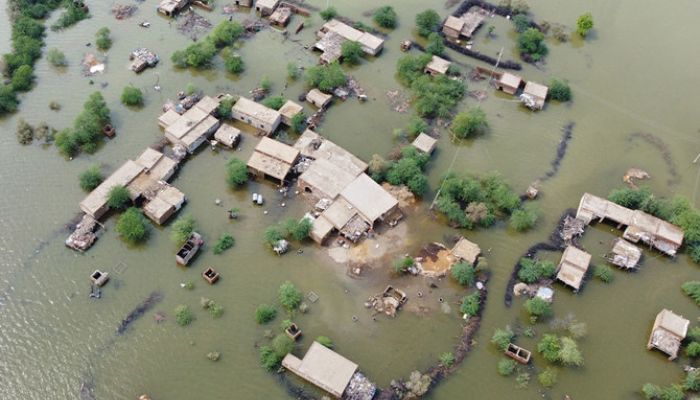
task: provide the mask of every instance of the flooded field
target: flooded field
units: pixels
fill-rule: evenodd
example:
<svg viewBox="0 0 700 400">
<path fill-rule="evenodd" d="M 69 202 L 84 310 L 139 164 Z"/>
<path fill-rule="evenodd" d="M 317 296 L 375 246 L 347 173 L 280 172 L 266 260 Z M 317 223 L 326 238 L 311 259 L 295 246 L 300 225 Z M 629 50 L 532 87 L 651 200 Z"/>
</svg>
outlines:
<svg viewBox="0 0 700 400">
<path fill-rule="evenodd" d="M 110 172 L 164 136 L 156 121 L 163 103 L 190 82 L 208 93 L 248 94 L 266 76 L 272 81 L 272 92 L 295 100 L 305 89 L 303 81 L 286 81 L 286 65 L 290 60 L 309 67 L 319 56 L 307 50 L 323 20 L 315 12 L 301 33 L 284 38 L 276 29 L 264 29 L 239 48 L 247 70 L 237 77 L 223 71 L 220 58 L 209 71 L 177 70 L 169 56 L 191 42 L 175 28 L 176 23 L 156 14 L 156 1 L 122 1 L 139 7 L 134 17 L 117 22 L 111 14 L 112 1 L 89 1 L 92 17 L 62 32 L 48 32 L 45 49 L 57 48 L 65 53 L 70 65 L 62 71 L 50 66 L 44 57 L 36 65 L 36 87 L 23 97 L 19 112 L 0 120 L 0 398 L 6 400 L 95 398 L 131 400 L 146 392 L 154 399 L 293 399 L 276 377 L 260 368 L 258 350 L 266 329 L 277 329 L 281 318 L 262 328 L 252 318 L 259 303 L 275 303 L 279 284 L 290 279 L 305 293 L 313 290 L 320 299 L 295 320 L 305 333 L 295 353 L 301 357 L 317 335 L 332 337 L 337 351 L 359 364 L 362 371 L 380 386 L 435 364 L 439 355 L 452 349 L 463 328 L 457 303 L 463 294 L 455 281 L 443 279 L 432 290 L 425 279 L 392 275 L 390 262 L 380 262 L 360 277 L 351 277 L 345 264 L 335 262 L 326 250 L 310 243 L 279 258 L 263 244 L 262 230 L 285 218 L 302 216 L 306 204 L 299 199 L 283 199 L 270 183 L 253 182 L 234 192 L 226 185 L 224 165 L 232 156 L 246 161 L 258 139 L 246 134 L 239 151 L 212 152 L 206 145 L 180 169 L 173 183 L 189 197 L 181 214 L 193 215 L 209 244 L 225 231 L 235 236 L 235 247 L 219 256 L 206 249 L 189 268 L 176 267 L 169 226 L 153 229 L 145 246 L 128 246 L 115 235 L 115 217 L 106 221 L 107 231 L 89 252 L 81 255 L 64 247 L 66 225 L 78 212 L 83 194 L 76 176 L 95 163 Z M 491 127 L 485 136 L 455 144 L 444 130 L 428 168 L 430 192 L 398 228 L 406 232 L 388 251 L 388 258 L 417 251 L 425 242 L 442 241 L 454 234 L 465 234 L 483 249 L 491 272 L 488 300 L 474 348 L 456 373 L 436 386 L 429 399 L 505 399 L 509 398 L 638 399 L 642 383 L 670 384 L 683 379 L 682 365 L 645 348 L 654 317 L 661 308 L 671 309 L 697 324 L 698 308 L 679 290 L 682 282 L 700 277 L 700 268 L 684 253 L 673 259 L 645 250 L 642 268 L 633 274 L 615 270 L 615 281 L 606 285 L 592 278 L 578 295 L 557 283 L 554 308 L 557 318 L 571 314 L 588 325 L 588 335 L 579 342 L 586 364 L 579 368 L 559 368 L 558 384 L 545 392 L 534 377 L 527 388 L 518 388 L 514 379 L 498 376 L 496 365 L 501 356 L 489 342 L 494 328 L 529 324 L 518 297 L 509 309 L 502 302 L 513 265 L 530 245 L 547 239 L 565 209 L 576 207 L 584 191 L 606 197 L 631 166 L 650 172 L 649 188 L 663 196 L 686 195 L 696 207 L 700 165 L 691 163 L 700 150 L 696 104 L 700 104 L 696 75 L 700 54 L 694 48 L 700 4 L 687 0 L 662 4 L 649 0 L 529 1 L 534 18 L 573 26 L 578 15 L 590 10 L 597 24 L 589 40 L 548 41 L 550 52 L 542 69 L 525 64 L 521 75 L 544 83 L 555 77 L 569 80 L 574 94 L 572 103 L 549 103 L 542 112 L 533 113 L 483 82 L 467 82 L 468 90 L 485 89 L 489 96 L 481 104 Z M 385 95 L 390 89 L 408 93 L 395 76 L 401 40 L 420 40 L 414 30 L 415 13 L 433 7 L 443 18 L 451 12 L 442 1 L 404 0 L 391 2 L 399 16 L 399 27 L 389 32 L 383 53 L 347 70 L 366 91 L 369 101 L 335 101 L 317 131 L 366 161 L 397 146 L 392 131 L 405 126 L 413 112 L 395 113 Z M 535 229 L 523 235 L 500 223 L 492 229 L 460 232 L 435 219 L 427 209 L 447 169 L 462 174 L 498 171 L 519 193 L 552 168 L 565 124 L 573 123 L 572 137 L 556 174 L 542 183 L 538 204 L 543 213 Z M 18 145 L 14 134 L 18 118 L 63 129 L 71 124 L 89 94 L 100 89 L 111 109 L 117 135 L 94 154 L 66 160 L 52 147 Z M 389 284 L 406 289 L 410 300 L 396 318 L 372 317 L 362 304 Z M 111 28 L 114 45 L 108 52 L 105 73 L 84 78 L 79 63 L 102 26 Z M 512 24 L 498 20 L 494 39 L 478 33 L 475 45 L 493 56 L 504 47 L 504 59 L 518 59 Z M 598 264 L 619 232 L 606 224 L 588 228 L 582 242 Z M 149 47 L 162 57 L 159 66 L 136 75 L 128 69 L 128 54 L 136 47 Z M 372 24 L 364 14 L 378 5 L 374 0 L 331 1 L 342 16 Z M 155 290 L 164 298 L 119 336 L 116 332 L 122 319 Z M 120 104 L 119 95 L 128 83 L 145 91 L 145 106 L 135 111 Z M 107 270 L 112 277 L 100 300 L 90 299 L 89 275 L 96 269 Z M 191 306 L 197 319 L 185 329 L 174 324 L 174 308 L 181 303 Z M 214 320 L 199 304 L 201 296 L 213 299 L 226 309 L 222 317 Z M 0 13 L 0 51 L 10 49 L 10 25 L 5 10 Z M 199 275 L 209 265 L 223 275 L 217 284 L 209 287 Z M 448 49 L 447 54 L 464 70 L 481 63 Z M 198 11 L 214 23 L 224 20 L 219 0 L 213 12 Z M 268 201 L 263 208 L 249 203 L 252 192 L 263 193 Z M 232 223 L 225 213 L 231 207 L 241 208 L 241 218 Z M 650 134 L 664 143 L 662 152 L 641 134 Z M 457 110 L 475 106 L 477 101 L 466 95 Z M 534 350 L 537 341 L 521 337 L 518 344 Z M 211 351 L 222 352 L 216 364 L 205 357 Z M 165 313 L 167 320 L 156 324 L 154 310 Z M 63 105 L 59 113 L 48 109 L 50 100 Z M 321 10 L 327 1 L 315 0 L 306 2 Z M 235 13 L 234 20 L 254 18 L 253 14 Z M 195 282 L 194 291 L 180 288 L 187 281 Z M 534 326 L 538 334 L 548 330 L 543 322 Z M 542 370 L 545 361 L 534 355 L 535 365 Z M 294 15 L 290 31 L 303 19 Z M 140 21 L 150 21 L 150 29 L 138 27 Z"/>
</svg>

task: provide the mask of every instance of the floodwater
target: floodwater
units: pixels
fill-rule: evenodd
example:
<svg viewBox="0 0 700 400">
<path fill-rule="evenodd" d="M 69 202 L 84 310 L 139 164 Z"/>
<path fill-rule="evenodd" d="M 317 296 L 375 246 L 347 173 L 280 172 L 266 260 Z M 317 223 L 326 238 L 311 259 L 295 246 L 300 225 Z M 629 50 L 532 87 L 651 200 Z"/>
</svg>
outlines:
<svg viewBox="0 0 700 400">
<path fill-rule="evenodd" d="M 339 352 L 358 363 L 364 372 L 381 386 L 434 363 L 440 353 L 450 350 L 462 328 L 454 303 L 463 295 L 455 284 L 446 281 L 418 302 L 416 290 L 428 291 L 427 282 L 413 278 L 391 278 L 388 263 L 357 279 L 312 244 L 279 258 L 262 245 L 262 229 L 284 218 L 302 215 L 302 201 L 281 199 L 272 185 L 253 183 L 235 193 L 225 186 L 224 165 L 229 157 L 248 158 L 256 139 L 246 135 L 241 151 L 212 153 L 207 147 L 185 164 L 173 181 L 190 199 L 182 212 L 193 215 L 210 244 L 224 231 L 237 239 L 234 248 L 217 257 L 208 248 L 188 269 L 175 266 L 169 227 L 154 228 L 146 245 L 130 247 L 116 237 L 113 217 L 106 222 L 107 232 L 89 252 L 80 255 L 64 248 L 65 223 L 75 216 L 82 196 L 76 176 L 93 163 L 111 171 L 162 137 L 156 122 L 162 103 L 190 82 L 211 94 L 225 91 L 243 95 L 268 75 L 274 91 L 294 100 L 303 90 L 303 82 L 286 82 L 286 65 L 291 59 L 308 66 L 317 59 L 302 47 L 310 43 L 322 20 L 315 14 L 302 32 L 285 41 L 278 31 L 264 30 L 239 49 L 248 68 L 239 78 L 224 73 L 219 65 L 206 73 L 174 69 L 168 56 L 189 43 L 168 20 L 155 14 L 156 1 L 148 0 L 129 20 L 117 21 L 109 14 L 112 2 L 90 2 L 92 17 L 63 32 L 47 34 L 47 48 L 57 47 L 65 53 L 71 65 L 62 72 L 39 60 L 36 88 L 22 98 L 21 111 L 0 121 L 0 354 L 0 399 L 79 399 L 81 389 L 99 399 L 133 399 L 146 392 L 156 399 L 228 399 L 289 398 L 284 386 L 259 367 L 257 345 L 265 343 L 264 329 L 277 329 L 281 316 L 268 327 L 257 326 L 252 315 L 259 303 L 275 303 L 278 284 L 291 279 L 303 292 L 315 291 L 321 299 L 295 319 L 306 335 L 295 352 L 301 356 L 316 335 L 331 336 Z M 485 136 L 455 146 L 445 133 L 429 167 L 432 199 L 440 177 L 451 165 L 456 173 L 500 172 L 520 192 L 549 169 L 566 123 L 575 122 L 573 136 L 558 174 L 543 183 L 538 203 L 544 214 L 534 231 L 517 235 L 502 224 L 491 229 L 466 233 L 485 250 L 492 275 L 488 300 L 476 346 L 455 375 L 440 383 L 429 398 L 540 398 L 543 393 L 534 376 L 528 388 L 519 390 L 513 378 L 501 378 L 495 371 L 500 356 L 488 342 L 494 328 L 528 324 L 518 298 L 509 310 L 503 304 L 503 294 L 514 262 L 532 244 L 546 239 L 564 210 L 576 206 L 583 191 L 604 195 L 622 184 L 621 177 L 630 166 L 643 168 L 653 176 L 648 184 L 657 194 L 689 196 L 697 208 L 698 165 L 691 162 L 700 150 L 695 106 L 700 102 L 695 76 L 700 57 L 692 40 L 698 36 L 698 2 L 687 0 L 664 3 L 663 9 L 654 1 L 529 1 L 535 18 L 572 25 L 578 15 L 591 10 L 597 27 L 589 40 L 552 43 L 544 69 L 525 65 L 522 75 L 544 83 L 554 76 L 570 80 L 575 100 L 569 104 L 549 104 L 543 112 L 529 113 L 510 98 L 479 83 L 468 82 L 469 89 L 487 89 L 490 97 L 482 103 L 492 129 Z M 669 308 L 697 322 L 698 308 L 680 292 L 680 284 L 700 274 L 684 253 L 674 260 L 647 251 L 639 273 L 615 272 L 615 281 L 608 286 L 592 279 L 578 296 L 557 284 L 555 310 L 557 318 L 571 314 L 588 324 L 589 335 L 579 343 L 585 358 L 585 367 L 559 370 L 559 383 L 543 395 L 555 398 L 635 399 L 644 381 L 666 384 L 680 380 L 685 359 L 670 363 L 662 354 L 644 349 L 653 318 L 661 308 Z M 393 112 L 385 97 L 386 90 L 403 89 L 394 77 L 401 39 L 414 38 L 413 15 L 430 5 L 446 17 L 443 1 L 405 0 L 393 3 L 400 17 L 399 27 L 390 33 L 382 55 L 348 71 L 366 88 L 370 101 L 362 105 L 354 100 L 333 105 L 318 131 L 366 160 L 395 146 L 392 130 L 405 125 L 410 115 Z M 14 133 L 18 117 L 35 124 L 43 120 L 59 129 L 69 125 L 90 92 L 101 89 L 111 109 L 118 134 L 96 153 L 65 161 L 53 147 L 17 145 Z M 409 233 L 396 252 L 414 252 L 424 243 L 459 233 L 430 218 L 426 202 L 404 222 Z M 374 322 L 361 303 L 389 283 L 407 289 L 412 302 L 427 308 L 409 307 L 392 320 L 383 317 Z M 110 26 L 115 44 L 108 52 L 106 73 L 92 78 L 81 77 L 79 62 L 101 26 Z M 514 34 L 507 23 L 495 19 L 496 39 L 476 38 L 476 45 L 495 55 L 502 46 L 506 58 L 514 58 Z M 115 332 L 120 320 L 153 291 L 160 291 L 165 299 L 118 337 Z M 128 68 L 128 52 L 142 46 L 156 50 L 162 59 L 158 67 L 135 76 Z M 587 230 L 583 243 L 599 264 L 610 240 L 620 234 L 603 225 Z M 371 24 L 362 13 L 376 6 L 376 1 L 332 1 L 342 15 Z M 119 104 L 121 89 L 131 83 L 146 91 L 146 106 L 138 111 Z M 112 277 L 100 300 L 90 300 L 88 276 L 95 269 L 107 270 Z M 188 304 L 195 312 L 197 320 L 186 328 L 177 327 L 171 315 L 178 304 Z M 225 307 L 224 317 L 214 320 L 199 305 L 200 297 L 211 298 Z M 664 141 L 668 157 L 632 133 L 650 133 Z M 222 280 L 210 288 L 199 276 L 208 265 L 221 272 Z M 0 22 L 0 49 L 9 48 L 10 25 Z M 253 191 L 263 192 L 269 201 L 260 209 L 248 202 Z M 233 206 L 241 208 L 241 220 L 229 223 L 224 211 Z M 475 60 L 447 51 L 462 66 L 477 65 Z M 221 351 L 222 359 L 215 364 L 205 357 L 209 351 Z M 163 311 L 170 319 L 156 325 L 152 312 Z M 63 104 L 60 113 L 47 109 L 51 99 Z M 438 296 L 452 306 L 451 313 L 442 313 Z M 215 22 L 223 19 L 219 9 L 205 16 Z M 477 101 L 466 97 L 458 109 L 474 106 Z M 192 292 L 179 287 L 186 280 L 197 284 Z M 536 341 L 520 339 L 520 344 L 533 350 Z M 542 370 L 546 363 L 535 355 L 534 368 Z M 145 19 L 153 24 L 148 31 L 136 25 Z M 538 334 L 548 331 L 547 323 L 534 326 Z M 292 29 L 302 20 L 294 16 Z M 323 0 L 310 3 L 325 8 Z"/>
</svg>

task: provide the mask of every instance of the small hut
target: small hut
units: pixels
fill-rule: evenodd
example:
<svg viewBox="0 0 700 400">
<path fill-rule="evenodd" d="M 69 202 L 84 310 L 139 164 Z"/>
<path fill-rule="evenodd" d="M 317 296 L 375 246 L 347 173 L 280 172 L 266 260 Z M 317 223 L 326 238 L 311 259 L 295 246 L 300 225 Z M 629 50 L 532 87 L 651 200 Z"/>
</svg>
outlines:
<svg viewBox="0 0 700 400">
<path fill-rule="evenodd" d="M 241 138 L 241 131 L 233 126 L 226 124 L 222 124 L 217 130 L 214 135 L 214 139 L 221 144 L 226 147 L 231 148 L 235 147 L 239 142 Z"/>
<path fill-rule="evenodd" d="M 282 122 L 288 126 L 292 126 L 292 119 L 297 115 L 303 111 L 303 107 L 295 102 L 289 100 L 278 110 L 282 118 Z"/>
<path fill-rule="evenodd" d="M 321 109 L 325 108 L 330 102 L 332 99 L 332 95 L 324 93 L 317 89 L 312 89 L 307 93 L 306 97 L 306 101 Z"/>
<path fill-rule="evenodd" d="M 647 349 L 655 348 L 669 355 L 669 360 L 673 360 L 677 357 L 682 341 L 686 337 L 689 324 L 689 320 L 664 308 L 656 317 L 649 340 L 647 345 Z"/>
<path fill-rule="evenodd" d="M 446 37 L 450 39 L 456 40 L 460 37 L 462 29 L 464 26 L 465 22 L 463 19 L 452 16 L 448 16 L 443 25 L 443 30 L 442 30 Z"/>
<path fill-rule="evenodd" d="M 436 147 L 437 143 L 437 139 L 434 138 L 424 133 L 420 133 L 412 143 L 415 148 L 421 152 L 428 154 L 432 153 Z"/>
<path fill-rule="evenodd" d="M 440 57 L 433 55 L 431 60 L 424 69 L 424 72 L 433 76 L 442 75 L 446 75 L 451 64 L 451 62 L 444 59 Z"/>
<path fill-rule="evenodd" d="M 526 84 L 522 94 L 520 96 L 520 100 L 529 108 L 533 110 L 539 110 L 543 109 L 547 95 L 548 91 L 548 87 L 544 85 L 535 82 L 529 81 Z"/>
<path fill-rule="evenodd" d="M 451 250 L 451 254 L 458 260 L 463 260 L 470 263 L 473 266 L 476 262 L 478 257 L 481 253 L 480 247 L 476 244 L 470 241 L 463 237 L 461 237 Z"/>
<path fill-rule="evenodd" d="M 506 72 L 504 72 L 501 76 L 496 83 L 496 88 L 506 93 L 513 95 L 517 92 L 522 82 L 522 78 L 516 75 Z"/>
<path fill-rule="evenodd" d="M 637 267 L 642 255 L 641 250 L 636 246 L 621 238 L 615 240 L 615 241 L 610 255 L 606 257 L 611 263 L 622 268 L 633 269 Z"/>
<path fill-rule="evenodd" d="M 573 246 L 568 246 L 564 251 L 558 268 L 557 279 L 576 290 L 577 292 L 580 288 L 586 273 L 590 265 L 591 255 Z"/>
</svg>

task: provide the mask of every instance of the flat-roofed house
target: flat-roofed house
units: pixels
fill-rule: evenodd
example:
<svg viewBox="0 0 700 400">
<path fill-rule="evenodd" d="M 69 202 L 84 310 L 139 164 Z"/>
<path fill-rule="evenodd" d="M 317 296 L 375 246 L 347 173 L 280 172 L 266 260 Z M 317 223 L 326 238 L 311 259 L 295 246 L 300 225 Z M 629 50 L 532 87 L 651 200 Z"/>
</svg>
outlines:
<svg viewBox="0 0 700 400">
<path fill-rule="evenodd" d="M 254 150 L 247 163 L 248 169 L 251 174 L 258 178 L 270 178 L 282 184 L 284 184 L 289 173 L 296 161 L 299 155 L 299 150 L 283 143 L 266 137 L 263 137 Z"/>
<path fill-rule="evenodd" d="M 415 148 L 421 152 L 428 154 L 432 153 L 436 147 L 437 143 L 437 139 L 434 138 L 426 134 L 421 132 L 412 143 Z"/>
<path fill-rule="evenodd" d="M 357 42 L 360 43 L 362 49 L 365 53 L 370 55 L 375 56 L 381 52 L 383 48 L 384 40 L 378 37 L 367 32 L 364 32 L 360 37 Z"/>
<path fill-rule="evenodd" d="M 358 368 L 358 365 L 330 349 L 314 341 L 304 357 L 300 359 L 290 353 L 286 355 L 282 362 L 283 367 L 327 392 L 336 398 L 341 398 Z"/>
<path fill-rule="evenodd" d="M 426 66 L 423 73 L 427 73 L 433 76 L 440 75 L 444 75 L 448 72 L 451 62 L 444 59 L 440 57 L 433 55 L 431 60 Z"/>
<path fill-rule="evenodd" d="M 148 148 L 134 161 L 144 167 L 144 172 L 148 174 L 150 178 L 156 181 L 168 181 L 176 171 L 177 165 L 176 161 L 156 150 L 151 148 Z"/>
<path fill-rule="evenodd" d="M 675 256 L 678 249 L 682 244 L 684 236 L 683 230 L 676 226 L 658 218 L 639 210 L 634 210 L 629 225 L 623 234 L 624 238 L 634 243 L 641 241 L 671 256 Z"/>
<path fill-rule="evenodd" d="M 496 88 L 506 93 L 513 95 L 517 92 L 522 82 L 522 78 L 516 75 L 512 74 L 508 72 L 503 72 L 501 76 L 496 83 Z"/>
<path fill-rule="evenodd" d="M 320 199 L 325 198 L 332 200 L 336 198 L 344 188 L 354 181 L 357 175 L 326 159 L 321 158 L 312 162 L 310 166 L 299 176 L 298 185 L 305 193 L 312 194 Z"/>
<path fill-rule="evenodd" d="M 292 119 L 297 115 L 303 111 L 303 106 L 300 105 L 288 99 L 283 106 L 278 110 L 282 118 L 282 122 L 288 126 L 292 126 Z"/>
<path fill-rule="evenodd" d="M 186 198 L 184 194 L 178 189 L 170 185 L 164 185 L 161 190 L 159 190 L 151 200 L 144 205 L 143 209 L 146 216 L 157 224 L 162 225 L 184 205 Z"/>
<path fill-rule="evenodd" d="M 453 247 L 450 251 L 450 253 L 453 257 L 459 261 L 463 260 L 474 266 L 478 258 L 481 253 L 481 249 L 477 244 L 470 241 L 464 237 L 461 237 Z"/>
<path fill-rule="evenodd" d="M 337 165 L 356 176 L 365 171 L 368 167 L 366 163 L 345 149 L 339 146 L 326 138 L 311 130 L 307 129 L 297 140 L 293 146 L 305 157 L 316 160 L 325 159 Z"/>
<path fill-rule="evenodd" d="M 460 17 L 464 22 L 460 34 L 465 37 L 470 38 L 472 37 L 474 33 L 481 25 L 487 16 L 488 12 L 482 8 L 478 7 L 471 10 L 465 14 Z"/>
<path fill-rule="evenodd" d="M 633 269 L 637 267 L 642 255 L 641 250 L 636 246 L 622 238 L 617 238 L 614 243 L 611 253 L 608 258 L 611 263 L 620 267 L 628 269 Z"/>
<path fill-rule="evenodd" d="M 306 97 L 306 101 L 321 109 L 326 107 L 332 99 L 332 95 L 323 92 L 315 88 L 307 93 Z"/>
<path fill-rule="evenodd" d="M 687 334 L 689 324 L 689 320 L 682 317 L 667 309 L 663 309 L 656 317 L 654 323 L 646 349 L 656 348 L 669 355 L 669 360 L 674 360 L 677 356 L 682 342 L 685 338 Z"/>
<path fill-rule="evenodd" d="M 277 25 L 281 27 L 286 27 L 290 20 L 293 12 L 291 8 L 286 6 L 281 6 L 276 8 L 274 12 L 270 15 L 269 19 L 271 23 Z"/>
<path fill-rule="evenodd" d="M 214 135 L 214 139 L 223 145 L 229 148 L 235 147 L 239 142 L 241 138 L 241 131 L 238 129 L 228 124 L 222 124 L 217 130 Z"/>
<path fill-rule="evenodd" d="M 591 255 L 573 246 L 568 246 L 564 251 L 561 260 L 559 264 L 556 278 L 577 291 L 579 290 L 590 264 Z"/>
<path fill-rule="evenodd" d="M 597 219 L 601 221 L 608 219 L 620 225 L 629 225 L 632 218 L 632 210 L 621 206 L 608 200 L 585 192 L 580 201 L 577 211 L 576 218 L 582 220 L 586 224 L 590 224 L 593 220 Z"/>
<path fill-rule="evenodd" d="M 330 236 L 334 229 L 333 224 L 326 218 L 322 215 L 320 215 L 315 219 L 314 219 L 310 233 L 310 237 L 318 244 L 323 245 L 324 241 Z"/>
<path fill-rule="evenodd" d="M 256 0 L 255 7 L 256 11 L 260 12 L 264 16 L 272 14 L 279 4 L 280 0 Z"/>
<path fill-rule="evenodd" d="M 357 210 L 358 214 L 373 228 L 377 221 L 384 220 L 389 214 L 398 209 L 398 200 L 367 175 L 366 173 L 361 174 L 339 194 L 345 201 Z"/>
<path fill-rule="evenodd" d="M 217 130 L 220 124 L 219 120 L 211 115 L 218 107 L 218 101 L 210 97 L 206 96 L 175 120 L 169 110 L 159 118 L 159 124 L 165 127 L 164 133 L 167 140 L 174 145 L 182 145 L 191 154 Z M 164 125 L 168 122 L 172 122 L 168 125 Z"/>
<path fill-rule="evenodd" d="M 454 40 L 459 39 L 462 29 L 464 26 L 465 22 L 463 19 L 449 15 L 443 25 L 443 33 L 449 38 Z"/>
<path fill-rule="evenodd" d="M 158 119 L 159 126 L 164 129 L 171 125 L 180 118 L 181 115 L 177 113 L 174 109 L 169 109 L 169 110 L 162 114 Z"/>
<path fill-rule="evenodd" d="M 248 124 L 264 132 L 269 135 L 275 131 L 281 122 L 282 118 L 281 114 L 277 111 L 244 97 L 240 97 L 232 107 L 232 117 L 238 120 Z"/>
<path fill-rule="evenodd" d="M 159 3 L 158 10 L 159 12 L 169 17 L 171 17 L 176 13 L 186 6 L 189 2 L 189 0 L 163 0 Z"/>
<path fill-rule="evenodd" d="M 338 20 L 332 19 L 324 24 L 317 33 L 319 40 L 314 47 L 325 53 L 321 58 L 323 62 L 327 63 L 331 62 L 340 57 L 340 47 L 344 41 L 351 41 L 359 43 L 364 53 L 375 56 L 383 49 L 384 40 L 370 33 L 361 31 Z"/>
<path fill-rule="evenodd" d="M 113 187 L 120 186 L 126 187 L 138 176 L 145 170 L 143 166 L 131 160 L 127 160 L 123 165 L 108 177 L 96 188 L 83 199 L 80 204 L 81 210 L 92 217 L 98 219 L 107 212 L 109 208 L 107 204 L 109 192 Z"/>
<path fill-rule="evenodd" d="M 531 109 L 535 110 L 539 110 L 543 109 L 547 95 L 548 91 L 548 87 L 544 85 L 532 81 L 528 81 L 525 86 L 523 91 L 520 97 L 522 102 Z"/>
</svg>

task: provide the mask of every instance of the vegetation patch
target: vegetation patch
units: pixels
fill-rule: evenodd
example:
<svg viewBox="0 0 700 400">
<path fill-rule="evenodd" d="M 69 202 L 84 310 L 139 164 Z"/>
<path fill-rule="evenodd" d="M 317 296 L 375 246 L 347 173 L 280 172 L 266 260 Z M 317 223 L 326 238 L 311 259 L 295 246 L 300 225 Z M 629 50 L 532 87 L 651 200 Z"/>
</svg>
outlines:
<svg viewBox="0 0 700 400">
<path fill-rule="evenodd" d="M 413 95 L 413 106 L 420 117 L 438 117 L 445 118 L 449 116 L 452 110 L 463 97 L 466 89 L 463 82 L 451 79 L 444 75 L 439 75 L 434 77 L 423 72 L 432 57 L 429 53 L 418 56 L 407 55 L 399 59 L 397 65 L 398 75 L 402 82 L 411 88 Z"/>
<path fill-rule="evenodd" d="M 337 87 L 345 85 L 346 81 L 346 77 L 337 61 L 330 64 L 315 66 L 307 69 L 306 74 L 306 81 L 309 86 L 318 88 L 320 90 L 326 92 L 330 92 Z"/>
<path fill-rule="evenodd" d="M 266 304 L 262 304 L 257 307 L 255 314 L 255 319 L 258 324 L 267 324 L 275 318 L 277 314 L 277 309 L 273 306 Z"/>
<path fill-rule="evenodd" d="M 293 283 L 289 281 L 285 281 L 279 288 L 278 293 L 278 298 L 281 305 L 290 312 L 296 310 L 300 306 L 303 297 L 301 291 L 299 291 Z"/>
<path fill-rule="evenodd" d="M 195 229 L 196 224 L 194 218 L 190 215 L 183 215 L 176 220 L 172 225 L 171 240 L 179 246 L 185 243 L 189 237 Z"/>
<path fill-rule="evenodd" d="M 246 164 L 242 161 L 236 158 L 232 158 L 227 162 L 226 166 L 227 178 L 227 182 L 231 188 L 238 188 L 244 184 L 248 181 L 248 173 Z"/>
<path fill-rule="evenodd" d="M 96 34 L 96 45 L 99 50 L 105 51 L 112 47 L 113 43 L 111 37 L 111 31 L 107 27 L 103 27 L 98 30 Z"/>
<path fill-rule="evenodd" d="M 120 210 L 125 209 L 130 206 L 132 202 L 130 193 L 126 187 L 122 186 L 115 186 L 110 189 L 108 193 L 107 204 L 111 209 Z"/>
<path fill-rule="evenodd" d="M 223 21 L 213 29 L 211 33 L 202 40 L 189 46 L 183 50 L 179 50 L 174 52 L 171 57 L 172 62 L 179 68 L 186 68 L 190 67 L 198 69 L 204 69 L 209 68 L 214 57 L 220 50 L 235 43 L 244 34 L 244 29 L 242 25 L 237 22 L 227 21 Z M 232 70 L 228 64 L 226 69 L 237 74 Z"/>
<path fill-rule="evenodd" d="M 190 323 L 194 321 L 194 316 L 191 310 L 188 306 L 184 305 L 180 305 L 175 308 L 175 316 L 177 324 L 181 326 L 186 326 L 190 324 Z"/>
<path fill-rule="evenodd" d="M 375 10 L 373 17 L 373 20 L 380 26 L 384 28 L 392 29 L 397 26 L 397 14 L 394 9 L 390 6 L 384 6 Z"/>
<path fill-rule="evenodd" d="M 100 167 L 96 165 L 90 167 L 79 175 L 79 183 L 82 190 L 89 192 L 93 190 L 103 182 L 103 176 Z"/>
<path fill-rule="evenodd" d="M 213 253 L 218 255 L 231 248 L 235 243 L 233 236 L 227 233 L 223 233 L 220 237 L 215 244 L 213 248 Z"/>
<path fill-rule="evenodd" d="M 146 240 L 149 234 L 148 223 L 139 208 L 131 207 L 124 212 L 119 218 L 116 225 L 116 231 L 119 235 L 121 237 L 128 242 L 134 244 L 140 243 Z"/>
<path fill-rule="evenodd" d="M 89 18 L 87 6 L 80 1 L 64 1 L 65 9 L 56 22 L 51 26 L 51 30 L 56 31 L 64 29 L 76 24 L 85 19 Z"/>
<path fill-rule="evenodd" d="M 432 33 L 438 31 L 442 23 L 442 19 L 438 13 L 434 10 L 428 9 L 416 15 L 416 28 L 419 35 L 423 37 L 428 37 Z"/>
<path fill-rule="evenodd" d="M 144 102 L 143 97 L 143 93 L 140 89 L 133 86 L 126 86 L 123 90 L 121 97 L 121 102 L 125 105 L 138 107 L 143 106 Z"/>
<path fill-rule="evenodd" d="M 100 92 L 94 92 L 88 98 L 84 105 L 83 111 L 76 117 L 72 128 L 65 129 L 56 135 L 55 143 L 60 153 L 67 157 L 74 157 L 82 151 L 89 153 L 95 152 L 103 137 L 102 131 L 105 125 L 111 122 L 110 115 L 110 111 L 106 104 L 105 100 Z"/>
</svg>

